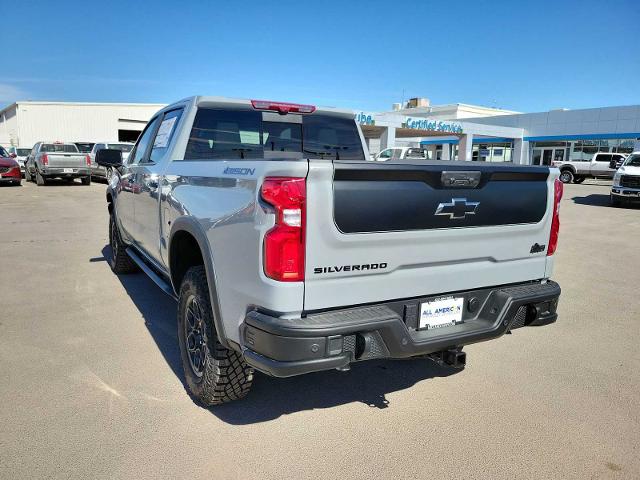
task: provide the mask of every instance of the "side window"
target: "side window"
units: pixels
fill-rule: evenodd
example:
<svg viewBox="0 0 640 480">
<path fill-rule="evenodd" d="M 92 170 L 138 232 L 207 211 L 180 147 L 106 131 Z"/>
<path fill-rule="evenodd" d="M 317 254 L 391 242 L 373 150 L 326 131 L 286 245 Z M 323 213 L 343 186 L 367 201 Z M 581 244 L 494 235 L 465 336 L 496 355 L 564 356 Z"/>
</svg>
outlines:
<svg viewBox="0 0 640 480">
<path fill-rule="evenodd" d="M 611 155 L 609 154 L 598 154 L 595 160 L 598 162 L 605 162 L 609 163 L 611 160 Z"/>
<path fill-rule="evenodd" d="M 140 136 L 129 157 L 129 161 L 127 163 L 130 165 L 138 164 L 142 160 L 145 155 L 147 151 L 153 134 L 159 121 L 159 117 L 156 117 L 149 122 Z"/>
<path fill-rule="evenodd" d="M 180 109 L 170 111 L 165 114 L 156 134 L 149 159 L 150 162 L 156 162 L 161 160 L 170 144 L 177 126 L 177 124 L 184 110 Z"/>
<path fill-rule="evenodd" d="M 380 158 L 391 158 L 392 154 L 392 149 L 384 149 L 379 155 Z"/>
<path fill-rule="evenodd" d="M 96 144 L 94 147 L 94 152 L 97 152 L 98 150 L 105 149 L 106 147 L 106 145 L 104 144 Z"/>
</svg>

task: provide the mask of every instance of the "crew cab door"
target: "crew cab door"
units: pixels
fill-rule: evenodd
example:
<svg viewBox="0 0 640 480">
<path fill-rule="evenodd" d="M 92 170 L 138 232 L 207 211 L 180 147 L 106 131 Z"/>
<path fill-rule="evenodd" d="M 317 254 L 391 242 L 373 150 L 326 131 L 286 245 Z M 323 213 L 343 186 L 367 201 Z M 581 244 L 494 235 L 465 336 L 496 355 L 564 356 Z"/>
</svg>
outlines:
<svg viewBox="0 0 640 480">
<path fill-rule="evenodd" d="M 304 310 L 315 310 L 421 296 L 446 294 L 463 290 L 521 282 L 545 278 L 546 252 L 551 226 L 555 174 L 547 167 L 527 167 L 417 160 L 398 163 L 332 162 L 311 160 L 307 181 L 307 206 Z"/>
<path fill-rule="evenodd" d="M 614 177 L 615 169 L 610 168 L 610 164 L 612 159 L 612 154 L 606 153 L 599 153 L 594 155 L 591 162 L 590 169 L 591 175 L 597 177 Z"/>
<path fill-rule="evenodd" d="M 164 169 L 168 160 L 166 155 L 183 110 L 182 108 L 165 112 L 160 118 L 158 127 L 154 133 L 148 154 L 141 160 L 136 170 L 134 200 L 135 206 L 134 210 L 136 230 L 136 240 L 139 247 L 153 259 L 161 263 L 160 246 L 160 193 L 161 173 Z"/>
<path fill-rule="evenodd" d="M 121 227 L 126 235 L 132 240 L 137 243 L 138 232 L 135 219 L 135 198 L 140 187 L 138 174 L 149 154 L 151 145 L 151 140 L 154 136 L 159 122 L 159 117 L 154 117 L 147 125 L 139 137 L 132 151 L 122 169 L 122 173 L 120 176 L 120 188 L 116 203 L 116 213 Z"/>
</svg>

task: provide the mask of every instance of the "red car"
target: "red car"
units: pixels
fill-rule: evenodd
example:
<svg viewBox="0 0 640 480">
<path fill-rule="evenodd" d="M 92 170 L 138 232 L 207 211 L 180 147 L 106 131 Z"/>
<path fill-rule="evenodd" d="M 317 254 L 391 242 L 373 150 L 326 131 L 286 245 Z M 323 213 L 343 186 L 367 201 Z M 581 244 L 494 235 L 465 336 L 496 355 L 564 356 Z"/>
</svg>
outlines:
<svg viewBox="0 0 640 480">
<path fill-rule="evenodd" d="M 4 184 L 7 183 L 15 185 L 21 185 L 21 174 L 20 167 L 16 160 L 10 157 L 9 153 L 2 147 L 0 145 L 0 184 Z"/>
</svg>

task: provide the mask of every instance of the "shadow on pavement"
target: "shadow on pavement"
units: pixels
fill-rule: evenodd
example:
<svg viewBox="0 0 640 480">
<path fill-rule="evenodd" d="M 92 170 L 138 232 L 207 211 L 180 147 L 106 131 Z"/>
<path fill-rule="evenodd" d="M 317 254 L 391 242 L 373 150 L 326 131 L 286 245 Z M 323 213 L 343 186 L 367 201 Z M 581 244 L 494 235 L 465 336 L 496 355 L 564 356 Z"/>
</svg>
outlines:
<svg viewBox="0 0 640 480">
<path fill-rule="evenodd" d="M 572 197 L 573 202 L 577 204 L 583 205 L 598 206 L 610 206 L 610 198 L 608 194 L 591 194 L 582 197 L 578 196 Z"/>
<path fill-rule="evenodd" d="M 186 388 L 185 380 L 183 375 L 176 329 L 176 302 L 158 288 L 156 284 L 143 273 L 119 275 L 117 277 L 144 318 L 145 325 L 154 340 L 167 363 Z M 111 248 L 107 245 L 102 250 L 102 254 L 105 260 L 111 259 Z M 89 262 L 101 261 L 100 257 L 89 258 Z"/>
<path fill-rule="evenodd" d="M 409 388 L 423 380 L 439 377 L 444 377 L 460 372 L 448 367 L 442 367 L 427 359 L 412 359 L 408 360 L 369 361 L 353 364 L 349 372 L 327 371 L 283 379 L 257 374 L 251 391 L 247 398 L 239 402 L 222 405 L 211 409 L 212 413 L 229 424 L 240 425 L 269 421 L 284 415 L 301 411 L 328 408 L 354 402 L 363 403 L 373 408 L 383 409 L 389 407 L 388 394 Z"/>
<path fill-rule="evenodd" d="M 576 196 L 571 199 L 577 204 L 582 205 L 596 206 L 603 207 L 607 207 L 611 206 L 610 201 L 610 196 L 607 194 L 590 194 L 583 197 Z M 635 202 L 628 201 L 622 205 L 623 208 L 640 209 L 640 202 L 637 201 Z"/>
<path fill-rule="evenodd" d="M 391 361 L 368 361 L 354 364 L 349 372 L 329 371 L 282 379 L 256 373 L 252 390 L 247 398 L 240 401 L 211 408 L 211 413 L 228 424 L 241 425 L 269 421 L 284 415 L 301 411 L 332 407 L 354 402 L 363 403 L 373 408 L 383 409 L 389 406 L 387 394 L 409 388 L 421 381 L 432 378 L 445 377 L 460 372 L 455 369 L 438 365 L 427 359 L 410 359 Z M 164 358 L 174 373 L 182 382 L 188 395 L 182 368 L 176 328 L 176 302 L 165 294 L 143 273 L 130 275 L 120 275 L 118 278 L 144 318 L 146 326 Z M 110 247 L 105 246 L 102 251 L 104 258 L 110 258 Z"/>
</svg>

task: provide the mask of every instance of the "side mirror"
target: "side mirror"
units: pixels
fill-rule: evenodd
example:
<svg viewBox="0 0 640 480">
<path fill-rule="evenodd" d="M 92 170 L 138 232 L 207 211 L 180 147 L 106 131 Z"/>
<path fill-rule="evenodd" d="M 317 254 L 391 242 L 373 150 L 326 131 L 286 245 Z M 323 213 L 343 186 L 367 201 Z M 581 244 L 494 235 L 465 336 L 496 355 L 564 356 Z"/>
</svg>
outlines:
<svg viewBox="0 0 640 480">
<path fill-rule="evenodd" d="M 96 152 L 95 159 L 95 163 L 104 167 L 109 167 L 116 168 L 122 166 L 123 162 L 122 151 L 114 149 L 101 149 Z"/>
<path fill-rule="evenodd" d="M 616 163 L 617 163 L 615 159 L 614 161 L 613 158 L 610 162 L 609 167 L 611 169 L 615 169 L 617 168 Z"/>
<path fill-rule="evenodd" d="M 10 153 L 10 158 L 16 158 L 17 156 L 17 154 L 15 153 Z"/>
</svg>

